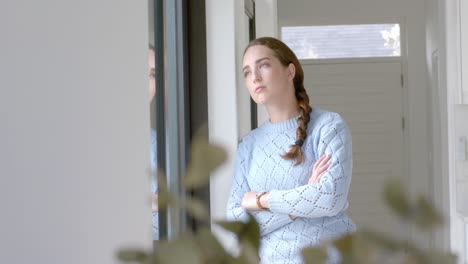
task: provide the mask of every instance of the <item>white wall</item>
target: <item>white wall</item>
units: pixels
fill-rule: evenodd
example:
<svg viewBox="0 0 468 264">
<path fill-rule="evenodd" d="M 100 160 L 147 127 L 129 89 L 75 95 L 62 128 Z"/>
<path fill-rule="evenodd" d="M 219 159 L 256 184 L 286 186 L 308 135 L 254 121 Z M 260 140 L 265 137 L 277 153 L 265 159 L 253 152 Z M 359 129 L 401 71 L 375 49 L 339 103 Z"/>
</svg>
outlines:
<svg viewBox="0 0 468 264">
<path fill-rule="evenodd" d="M 257 38 L 266 36 L 278 38 L 279 37 L 278 30 L 278 19 L 277 0 L 256 0 L 255 2 L 256 34 Z M 264 106 L 257 106 L 258 122 L 259 125 L 268 119 L 268 114 Z"/>
<path fill-rule="evenodd" d="M 456 171 L 455 184 L 456 190 L 454 190 L 456 193 L 456 206 L 457 212 L 468 220 L 468 161 L 466 158 L 466 143 L 465 146 L 465 160 L 460 159 L 457 155 L 459 146 L 460 143 L 455 143 L 455 165 Z M 468 103 L 463 105 L 455 105 L 454 109 L 455 111 L 455 142 L 457 142 L 460 137 L 468 138 Z"/>
<path fill-rule="evenodd" d="M 115 252 L 118 247 L 125 245 L 151 246 L 151 216 L 149 202 L 150 179 L 146 172 L 149 162 L 149 127 L 147 53 L 147 1 L 102 0 L 60 1 L 23 1 L 7 0 L 0 3 L 0 30 L 2 37 L 0 44 L 0 206 L 1 210 L 0 231 L 0 263 L 116 263 Z"/>
<path fill-rule="evenodd" d="M 468 104 L 468 49 L 464 48 L 460 52 L 462 57 L 461 61 L 462 67 L 461 71 L 462 77 L 462 88 L 459 94 L 459 102 L 464 104 Z M 463 47 L 468 47 L 468 16 L 467 18 L 468 10 L 468 2 L 465 0 L 459 0 L 459 4 L 460 12 L 458 13 L 462 14 L 460 17 L 460 28 L 461 26 L 460 34 L 461 44 Z"/>
<path fill-rule="evenodd" d="M 243 55 L 244 50 L 249 42 L 249 18 L 245 13 L 244 1 L 234 1 L 235 25 L 235 45 L 236 49 L 235 56 L 236 63 L 235 65 L 237 98 L 236 105 L 238 120 L 238 138 L 241 138 L 251 131 L 251 127 L 251 97 L 245 84 L 245 80 L 242 73 Z"/>
<path fill-rule="evenodd" d="M 440 19 L 440 27 L 442 34 L 440 34 L 440 42 L 444 56 L 444 73 L 443 71 L 446 100 L 446 107 L 444 110 L 447 116 L 446 126 L 444 128 L 447 132 L 447 168 L 449 183 L 450 223 L 450 249 L 459 256 L 459 263 L 467 263 L 466 234 L 466 227 L 463 218 L 457 210 L 460 202 L 457 196 L 457 180 L 462 177 L 460 169 L 460 162 L 456 160 L 456 138 L 464 129 L 468 115 L 464 108 L 456 105 L 459 101 L 461 84 L 460 53 L 460 21 L 458 3 L 460 1 L 438 1 L 438 11 Z"/>
<path fill-rule="evenodd" d="M 454 117 L 454 126 L 452 126 L 453 137 L 452 142 L 452 154 L 453 169 L 450 174 L 450 190 L 452 197 L 451 196 L 450 227 L 451 234 L 450 241 L 450 249 L 460 257 L 460 263 L 468 263 L 468 161 L 464 160 L 460 160 L 456 157 L 457 147 L 458 147 L 456 141 L 461 136 L 468 137 L 468 122 L 466 121 L 468 118 L 468 105 L 452 105 L 452 109 Z"/>
<path fill-rule="evenodd" d="M 467 263 L 467 230 L 465 221 L 468 220 L 467 203 L 468 162 L 456 158 L 458 136 L 468 136 L 468 107 L 464 105 L 458 105 L 461 85 L 460 66 L 460 35 L 457 1 L 427 0 L 426 16 L 427 24 L 427 55 L 429 72 L 432 73 L 432 62 L 431 54 L 438 50 L 439 58 L 439 84 L 431 83 L 432 87 L 439 86 L 432 90 L 439 95 L 432 99 L 434 104 L 438 104 L 438 108 L 433 106 L 432 120 L 440 119 L 439 130 L 433 130 L 440 133 L 440 139 L 435 138 L 438 134 L 434 133 L 434 160 L 440 162 L 440 167 L 434 166 L 434 172 L 440 171 L 439 175 L 435 174 L 434 183 L 434 190 L 437 198 L 435 203 L 444 213 L 448 224 L 443 231 L 440 240 L 436 241 L 436 246 L 440 246 L 444 249 L 449 249 L 458 255 L 459 263 Z"/>
<path fill-rule="evenodd" d="M 430 165 L 430 172 L 433 178 L 432 184 L 433 196 L 434 206 L 445 215 L 445 223 L 443 227 L 435 232 L 435 236 L 439 238 L 433 241 L 433 245 L 437 248 L 443 250 L 450 250 L 450 214 L 448 170 L 447 125 L 447 95 L 444 70 L 445 64 L 444 42 L 442 40 L 445 33 L 441 27 L 443 18 L 439 13 L 438 0 L 427 0 L 425 9 L 426 15 L 426 55 L 428 74 L 429 89 L 428 102 L 428 113 L 430 117 L 428 120 L 428 129 L 430 137 L 428 140 L 428 148 L 431 154 L 431 158 L 434 162 Z"/>
<path fill-rule="evenodd" d="M 256 37 L 262 37 L 267 36 L 274 37 L 278 37 L 278 19 L 277 0 L 256 0 L 255 3 L 256 30 Z"/>
<path fill-rule="evenodd" d="M 409 188 L 414 196 L 421 194 L 431 196 L 428 155 L 427 142 L 427 110 L 426 101 L 428 89 L 425 52 L 425 0 L 416 0 L 412 1 L 400 0 L 391 1 L 385 0 L 358 0 L 348 1 L 330 0 L 326 1 L 318 0 L 293 0 L 291 1 L 278 1 L 278 31 L 283 26 L 340 24 L 371 23 L 402 22 L 406 28 L 407 32 L 402 32 L 402 39 L 407 38 L 408 47 L 402 47 L 407 49 L 407 63 L 403 65 L 403 69 L 407 74 L 407 95 L 402 99 L 407 100 L 407 114 L 405 118 L 410 139 L 408 147 L 410 164 L 407 170 L 411 176 L 407 183 Z M 426 235 L 416 232 L 412 232 L 412 238 L 422 246 L 427 248 L 429 240 Z"/>
<path fill-rule="evenodd" d="M 236 0 L 218 1 L 220 0 L 206 0 L 207 47 L 207 61 L 208 107 L 209 139 L 211 143 L 219 144 L 227 151 L 228 159 L 222 166 L 212 173 L 210 184 L 211 215 L 213 220 L 225 219 L 227 201 L 231 186 L 234 165 L 234 161 L 237 148 L 238 138 L 238 123 L 236 73 L 236 29 L 239 34 L 235 24 L 237 16 L 242 18 L 242 13 L 235 13 L 240 11 L 235 5 Z M 225 233 L 213 226 L 218 235 L 221 240 L 227 247 L 231 247 L 233 242 Z"/>
</svg>

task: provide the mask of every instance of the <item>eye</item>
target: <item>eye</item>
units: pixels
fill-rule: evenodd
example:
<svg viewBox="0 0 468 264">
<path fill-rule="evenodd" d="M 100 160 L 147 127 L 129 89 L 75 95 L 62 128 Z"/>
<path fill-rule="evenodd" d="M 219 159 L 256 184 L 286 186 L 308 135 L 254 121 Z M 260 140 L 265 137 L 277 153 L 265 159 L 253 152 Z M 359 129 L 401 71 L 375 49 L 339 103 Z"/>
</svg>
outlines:
<svg viewBox="0 0 468 264">
<path fill-rule="evenodd" d="M 259 68 L 264 68 L 270 65 L 266 64 L 268 63 L 263 63 L 261 64 L 260 64 Z"/>
<path fill-rule="evenodd" d="M 250 71 L 244 71 L 243 75 L 245 79 L 250 73 Z"/>
</svg>

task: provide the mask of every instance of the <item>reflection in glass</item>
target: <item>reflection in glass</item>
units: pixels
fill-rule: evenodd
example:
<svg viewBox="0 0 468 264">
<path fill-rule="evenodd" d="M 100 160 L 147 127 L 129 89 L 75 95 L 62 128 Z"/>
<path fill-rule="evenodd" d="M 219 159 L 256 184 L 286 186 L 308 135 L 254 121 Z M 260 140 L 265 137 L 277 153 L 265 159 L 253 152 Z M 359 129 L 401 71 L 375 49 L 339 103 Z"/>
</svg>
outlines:
<svg viewBox="0 0 468 264">
<path fill-rule="evenodd" d="M 155 95 L 156 91 L 155 56 L 155 52 L 154 47 L 150 44 L 148 61 L 149 69 L 149 100 L 150 104 L 151 136 L 151 148 L 150 152 L 151 164 L 151 182 L 152 204 L 152 232 L 153 240 L 159 240 L 159 224 L 158 205 L 157 182 L 156 174 L 157 168 L 157 151 L 156 122 L 155 117 L 156 119 Z"/>
</svg>

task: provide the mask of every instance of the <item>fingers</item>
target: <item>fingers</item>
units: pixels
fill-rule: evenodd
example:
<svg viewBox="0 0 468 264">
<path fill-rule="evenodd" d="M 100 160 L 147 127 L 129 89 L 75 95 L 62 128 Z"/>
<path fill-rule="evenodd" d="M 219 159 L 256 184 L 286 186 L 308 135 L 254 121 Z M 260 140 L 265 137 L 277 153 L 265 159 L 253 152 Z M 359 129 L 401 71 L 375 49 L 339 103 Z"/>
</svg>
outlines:
<svg viewBox="0 0 468 264">
<path fill-rule="evenodd" d="M 294 215 L 293 215 L 289 215 L 289 217 L 293 220 L 294 220 L 298 217 Z"/>
<path fill-rule="evenodd" d="M 323 155 L 319 158 L 314 165 L 314 169 L 318 168 L 325 165 L 325 163 L 326 165 L 331 158 L 331 155 L 323 154 L 325 155 Z"/>
<path fill-rule="evenodd" d="M 327 155 L 323 155 L 314 163 L 313 167 L 314 169 L 318 167 L 321 162 L 326 156 Z"/>
<path fill-rule="evenodd" d="M 324 164 L 316 169 L 316 175 L 319 175 L 323 173 L 328 169 L 331 164 L 329 161 L 328 163 Z"/>
<path fill-rule="evenodd" d="M 323 155 L 324 157 L 322 161 L 321 162 L 321 166 L 325 166 L 330 160 L 331 159 L 331 155 Z"/>
<path fill-rule="evenodd" d="M 313 167 L 313 175 L 312 173 L 310 180 L 309 178 L 309 183 L 314 183 L 319 181 L 321 177 L 325 174 L 328 168 L 330 167 L 331 163 L 330 158 L 331 160 L 331 155 L 329 155 L 323 154 L 316 162 Z"/>
<path fill-rule="evenodd" d="M 326 170 L 322 172 L 318 175 L 317 179 L 318 178 L 319 179 L 325 174 Z"/>
</svg>

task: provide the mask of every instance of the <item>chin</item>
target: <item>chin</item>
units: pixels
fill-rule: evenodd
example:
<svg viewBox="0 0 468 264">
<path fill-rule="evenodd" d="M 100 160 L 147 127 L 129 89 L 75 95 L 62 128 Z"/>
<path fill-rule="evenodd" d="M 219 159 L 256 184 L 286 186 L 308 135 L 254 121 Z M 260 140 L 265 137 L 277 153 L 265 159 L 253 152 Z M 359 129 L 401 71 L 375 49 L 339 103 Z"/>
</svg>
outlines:
<svg viewBox="0 0 468 264">
<path fill-rule="evenodd" d="M 253 101 L 258 105 L 265 105 L 266 101 L 261 99 L 257 99 L 257 100 L 254 99 Z"/>
<path fill-rule="evenodd" d="M 263 96 L 255 96 L 257 97 L 252 97 L 253 100 L 256 104 L 261 105 L 265 105 L 267 102 L 267 98 L 266 98 Z"/>
</svg>

